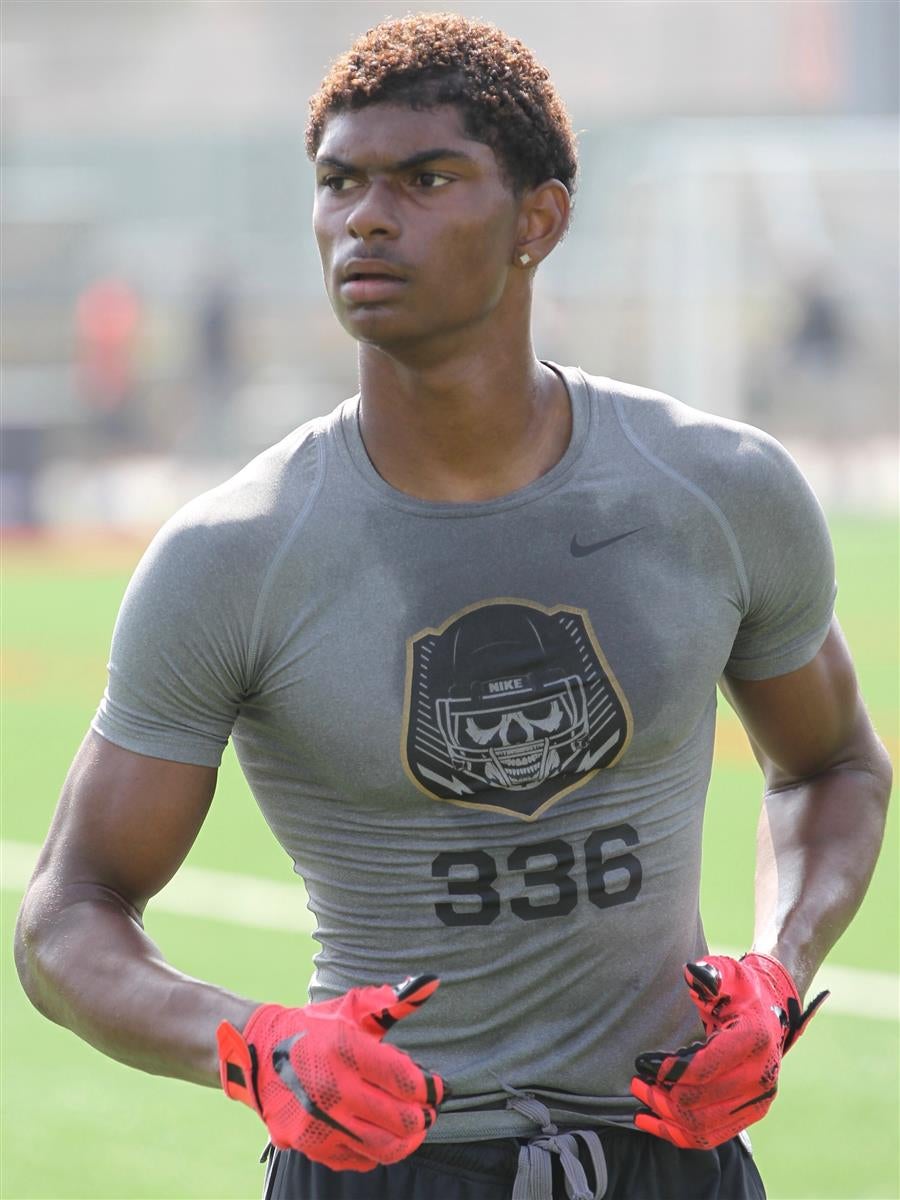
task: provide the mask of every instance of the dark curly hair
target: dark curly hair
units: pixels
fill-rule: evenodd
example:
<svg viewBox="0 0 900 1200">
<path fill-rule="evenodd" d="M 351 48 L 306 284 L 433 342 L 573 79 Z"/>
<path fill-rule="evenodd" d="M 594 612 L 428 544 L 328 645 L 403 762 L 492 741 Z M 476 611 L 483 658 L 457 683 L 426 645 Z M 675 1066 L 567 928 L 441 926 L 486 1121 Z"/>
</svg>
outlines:
<svg viewBox="0 0 900 1200">
<path fill-rule="evenodd" d="M 559 180 L 574 194 L 578 155 L 570 118 L 546 71 L 528 48 L 493 25 L 450 13 L 424 13 L 382 22 L 358 38 L 351 48 L 333 63 L 318 92 L 311 99 L 305 146 L 311 159 L 316 157 L 327 118 L 333 113 L 359 109 L 376 102 L 400 102 L 419 110 L 449 104 L 460 110 L 466 135 L 491 147 L 507 182 L 517 193 L 552 178 Z"/>
</svg>

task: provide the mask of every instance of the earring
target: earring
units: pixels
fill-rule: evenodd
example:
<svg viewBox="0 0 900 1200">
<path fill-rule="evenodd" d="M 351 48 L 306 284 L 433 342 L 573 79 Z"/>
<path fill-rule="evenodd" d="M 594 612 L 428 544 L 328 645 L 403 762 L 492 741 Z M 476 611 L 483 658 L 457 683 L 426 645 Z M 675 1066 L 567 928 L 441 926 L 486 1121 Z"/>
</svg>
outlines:
<svg viewBox="0 0 900 1200">
<path fill-rule="evenodd" d="M 520 255 L 518 261 L 523 267 L 529 265 L 531 261 L 531 256 L 527 252 Z"/>
</svg>

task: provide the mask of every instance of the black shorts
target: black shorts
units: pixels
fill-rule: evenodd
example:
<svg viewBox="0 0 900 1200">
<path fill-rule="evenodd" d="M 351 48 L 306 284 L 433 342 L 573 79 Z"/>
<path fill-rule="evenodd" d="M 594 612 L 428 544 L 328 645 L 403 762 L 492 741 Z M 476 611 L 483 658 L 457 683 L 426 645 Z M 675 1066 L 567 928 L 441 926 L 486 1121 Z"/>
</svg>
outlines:
<svg viewBox="0 0 900 1200">
<path fill-rule="evenodd" d="M 293 1151 L 274 1152 L 267 1166 L 264 1200 L 511 1200 L 521 1143 L 517 1138 L 493 1141 L 461 1143 L 429 1143 L 401 1163 L 364 1173 L 332 1171 Z M 654 1136 L 624 1129 L 606 1128 L 599 1131 L 609 1177 L 603 1200 L 765 1200 L 765 1190 L 750 1153 L 737 1138 L 711 1151 L 683 1151 Z M 568 1200 L 560 1162 L 553 1161 L 553 1200 Z M 594 1187 L 593 1169 L 581 1154 L 590 1188 Z"/>
</svg>

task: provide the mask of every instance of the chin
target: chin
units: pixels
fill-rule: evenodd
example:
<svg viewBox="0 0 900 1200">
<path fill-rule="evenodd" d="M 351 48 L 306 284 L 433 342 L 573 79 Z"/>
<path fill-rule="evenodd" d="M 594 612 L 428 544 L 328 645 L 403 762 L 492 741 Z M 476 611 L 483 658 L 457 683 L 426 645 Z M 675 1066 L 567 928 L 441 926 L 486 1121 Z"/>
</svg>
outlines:
<svg viewBox="0 0 900 1200">
<path fill-rule="evenodd" d="M 355 340 L 387 351 L 417 344 L 427 335 L 398 313 L 372 306 L 368 311 L 357 310 L 350 314 L 345 314 L 341 320 L 342 326 Z"/>
<path fill-rule="evenodd" d="M 421 313 L 405 312 L 386 306 L 373 306 L 343 312 L 339 316 L 340 324 L 356 341 L 373 347 L 396 358 L 422 363 L 443 355 L 482 326 L 486 313 L 479 313 L 474 319 L 471 315 L 453 320 L 448 313 L 442 313 L 440 319 L 424 325 Z"/>
</svg>

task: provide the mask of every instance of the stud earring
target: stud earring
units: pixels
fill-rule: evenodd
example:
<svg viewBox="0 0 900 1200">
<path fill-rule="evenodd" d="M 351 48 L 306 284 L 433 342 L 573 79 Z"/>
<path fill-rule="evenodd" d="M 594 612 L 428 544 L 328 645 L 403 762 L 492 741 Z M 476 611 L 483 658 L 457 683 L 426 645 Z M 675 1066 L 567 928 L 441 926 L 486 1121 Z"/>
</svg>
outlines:
<svg viewBox="0 0 900 1200">
<path fill-rule="evenodd" d="M 520 255 L 518 261 L 523 267 L 529 265 L 531 261 L 531 256 L 527 252 Z"/>
</svg>

